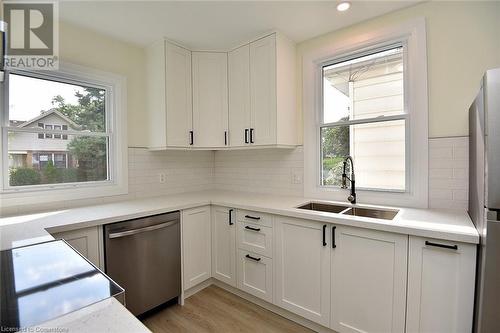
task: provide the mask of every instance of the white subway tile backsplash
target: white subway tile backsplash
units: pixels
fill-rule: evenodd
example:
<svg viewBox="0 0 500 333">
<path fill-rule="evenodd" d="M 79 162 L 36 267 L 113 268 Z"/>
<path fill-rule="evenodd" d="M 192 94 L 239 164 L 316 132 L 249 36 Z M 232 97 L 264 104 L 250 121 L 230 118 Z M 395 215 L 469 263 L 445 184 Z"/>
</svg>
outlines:
<svg viewBox="0 0 500 333">
<path fill-rule="evenodd" d="M 28 208 L 24 206 L 12 207 L 7 210 L 11 214 L 24 214 L 37 211 L 66 208 L 113 201 L 212 189 L 230 190 L 283 195 L 303 195 L 304 159 L 302 146 L 294 149 L 262 149 L 219 151 L 151 151 L 140 148 L 129 148 L 129 191 L 128 195 L 101 198 L 60 202 L 49 205 L 35 205 Z M 466 210 L 468 203 L 468 137 L 429 139 L 429 207 Z M 160 183 L 160 173 L 165 174 L 165 182 Z"/>
<path fill-rule="evenodd" d="M 438 138 L 429 140 L 429 207 L 466 210 L 468 206 L 468 137 L 456 137 L 454 138 Z"/>
<path fill-rule="evenodd" d="M 214 186 L 217 189 L 287 195 L 303 195 L 303 186 L 302 182 L 294 182 L 292 177 L 303 179 L 303 151 L 302 146 L 294 149 L 261 149 L 226 151 L 215 151 L 215 171 Z"/>
</svg>

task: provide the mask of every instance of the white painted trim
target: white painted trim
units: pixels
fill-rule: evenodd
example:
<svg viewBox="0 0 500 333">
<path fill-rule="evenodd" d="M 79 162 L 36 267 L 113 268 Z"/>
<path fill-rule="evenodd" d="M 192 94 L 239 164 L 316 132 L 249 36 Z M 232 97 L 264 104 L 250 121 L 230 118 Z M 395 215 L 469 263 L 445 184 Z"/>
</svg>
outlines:
<svg viewBox="0 0 500 333">
<path fill-rule="evenodd" d="M 1 189 L 0 196 L 1 208 L 23 204 L 31 204 L 48 203 L 63 200 L 71 200 L 118 195 L 128 193 L 128 161 L 127 138 L 127 103 L 126 78 L 119 75 L 68 63 L 61 63 L 58 71 L 39 71 L 29 72 L 29 75 L 52 78 L 80 84 L 88 84 L 92 86 L 100 86 L 107 89 L 109 97 L 106 102 L 106 118 L 111 150 L 108 157 L 111 162 L 109 171 L 110 175 L 110 181 L 29 186 L 18 189 L 6 186 L 8 179 L 7 173 L 8 167 L 8 159 L 2 158 L 0 169 L 2 175 L 0 182 Z M 7 150 L 7 107 L 5 99 L 1 97 L 2 133 L 1 138 L 2 150 Z M 4 92 L 3 86 L 0 95 Z"/>
<path fill-rule="evenodd" d="M 409 170 L 409 179 L 408 190 L 402 193 L 383 191 L 357 190 L 358 200 L 363 203 L 382 204 L 412 207 L 427 208 L 428 204 L 428 95 L 427 86 L 427 60 L 425 18 L 418 18 L 396 26 L 388 27 L 375 31 L 371 31 L 361 35 L 357 38 L 324 45 L 304 54 L 302 67 L 303 71 L 303 93 L 304 143 L 304 196 L 309 197 L 345 201 L 349 191 L 336 188 L 319 187 L 319 154 L 317 126 L 319 122 L 319 111 L 321 107 L 319 98 L 321 78 L 318 68 L 320 64 L 337 57 L 355 53 L 365 49 L 393 43 L 397 41 L 407 41 L 408 66 L 405 70 L 408 75 L 408 89 L 409 95 L 404 97 L 408 102 L 410 125 L 408 136 L 410 140 L 410 151 L 406 166 Z"/>
</svg>

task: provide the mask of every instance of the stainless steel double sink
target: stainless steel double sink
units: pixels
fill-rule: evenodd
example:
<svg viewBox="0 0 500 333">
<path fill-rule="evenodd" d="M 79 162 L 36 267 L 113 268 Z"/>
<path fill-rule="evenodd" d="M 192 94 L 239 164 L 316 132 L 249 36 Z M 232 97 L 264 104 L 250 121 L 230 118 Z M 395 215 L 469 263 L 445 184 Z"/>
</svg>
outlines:
<svg viewBox="0 0 500 333">
<path fill-rule="evenodd" d="M 340 205 L 324 203 L 316 202 L 310 202 L 297 207 L 299 209 L 309 210 L 314 211 L 319 211 L 347 215 L 380 219 L 389 220 L 393 220 L 399 211 L 395 209 L 394 210 L 373 208 L 358 207 L 354 207 L 345 205 Z"/>
</svg>

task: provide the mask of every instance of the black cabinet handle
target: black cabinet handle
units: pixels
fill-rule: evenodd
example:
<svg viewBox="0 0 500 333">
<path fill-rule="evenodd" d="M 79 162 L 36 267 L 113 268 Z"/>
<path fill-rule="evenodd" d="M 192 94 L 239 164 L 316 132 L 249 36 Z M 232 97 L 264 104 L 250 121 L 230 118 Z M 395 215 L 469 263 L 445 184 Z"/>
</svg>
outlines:
<svg viewBox="0 0 500 333">
<path fill-rule="evenodd" d="M 326 227 L 328 226 L 324 225 L 323 226 L 323 246 L 326 246 L 327 245 L 326 240 Z"/>
<path fill-rule="evenodd" d="M 244 134 L 245 143 L 248 144 L 249 142 L 248 137 L 249 129 L 245 129 L 245 136 Z"/>
<path fill-rule="evenodd" d="M 257 258 L 252 256 L 248 254 L 245 256 L 245 257 L 253 260 L 258 262 L 259 260 L 260 262 L 261 258 Z"/>
<path fill-rule="evenodd" d="M 194 133 L 191 129 L 191 131 L 189 131 L 190 139 L 190 143 L 188 144 L 193 145 L 194 143 Z"/>
<path fill-rule="evenodd" d="M 229 209 L 229 225 L 233 225 L 234 223 L 232 221 L 232 215 L 233 209 Z"/>
<path fill-rule="evenodd" d="M 256 220 L 260 220 L 261 218 L 260 217 L 256 217 L 248 215 L 245 215 L 245 218 Z"/>
<path fill-rule="evenodd" d="M 258 228 L 254 228 L 249 226 L 245 226 L 245 230 L 246 229 L 254 231 L 259 231 L 262 229 Z"/>
<path fill-rule="evenodd" d="M 228 143 L 227 140 L 227 131 L 225 131 L 224 134 L 224 145 L 228 146 L 227 145 Z"/>
<path fill-rule="evenodd" d="M 332 248 L 336 248 L 335 240 L 335 236 L 336 226 L 332 226 Z"/>
<path fill-rule="evenodd" d="M 250 143 L 254 143 L 254 137 L 253 132 L 254 134 L 254 129 L 252 128 L 250 128 Z"/>
<path fill-rule="evenodd" d="M 429 241 L 425 241 L 425 245 L 430 246 L 445 248 L 447 249 L 458 250 L 458 246 L 456 245 L 451 245 L 435 243 Z"/>
</svg>

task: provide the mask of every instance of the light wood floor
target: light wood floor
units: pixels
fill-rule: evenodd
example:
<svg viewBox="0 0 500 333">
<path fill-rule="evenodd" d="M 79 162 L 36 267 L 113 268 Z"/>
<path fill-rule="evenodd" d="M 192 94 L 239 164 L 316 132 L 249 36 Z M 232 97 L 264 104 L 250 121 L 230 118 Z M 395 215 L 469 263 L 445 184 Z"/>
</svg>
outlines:
<svg viewBox="0 0 500 333">
<path fill-rule="evenodd" d="M 143 323 L 154 333 L 172 332 L 222 332 L 259 332 L 274 333 L 285 332 L 289 333 L 308 332 L 312 331 L 224 290 L 213 285 L 186 299 L 184 306 L 172 305 L 144 319 Z"/>
</svg>

